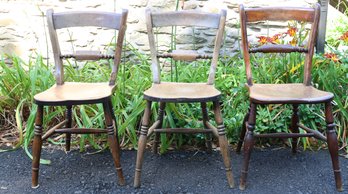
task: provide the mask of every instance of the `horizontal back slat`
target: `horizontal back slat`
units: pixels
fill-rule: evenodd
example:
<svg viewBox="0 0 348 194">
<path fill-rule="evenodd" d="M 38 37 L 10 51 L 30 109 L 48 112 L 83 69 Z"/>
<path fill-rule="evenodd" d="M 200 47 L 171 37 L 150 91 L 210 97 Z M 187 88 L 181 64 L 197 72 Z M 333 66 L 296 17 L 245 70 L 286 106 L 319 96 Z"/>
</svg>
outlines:
<svg viewBox="0 0 348 194">
<path fill-rule="evenodd" d="M 152 26 L 154 27 L 175 26 L 196 26 L 203 27 L 216 28 L 216 30 L 219 26 L 220 18 L 220 14 L 216 14 L 193 11 L 172 11 L 174 12 L 156 13 L 152 13 Z"/>
<path fill-rule="evenodd" d="M 313 22 L 314 20 L 314 9 L 310 8 L 294 8 L 274 7 L 270 7 L 266 8 L 249 8 L 245 9 L 246 17 L 246 21 L 249 22 L 262 21 L 266 20 L 273 21 L 282 21 L 293 20 L 309 22 Z"/>
<path fill-rule="evenodd" d="M 54 13 L 53 16 L 53 21 L 55 29 L 58 29 L 72 27 L 77 27 L 90 26 L 101 27 L 120 30 L 120 25 L 121 20 L 120 19 L 122 15 L 118 13 L 104 12 L 86 12 L 80 11 L 78 12 L 74 12 Z"/>
<path fill-rule="evenodd" d="M 74 52 L 76 53 L 70 54 L 65 54 L 60 56 L 60 58 L 65 59 L 69 58 L 73 58 L 77 60 L 93 60 L 108 59 L 112 59 L 116 56 L 112 55 L 109 55 L 103 54 L 99 51 L 87 50 L 78 50 Z"/>
<path fill-rule="evenodd" d="M 263 53 L 283 53 L 300 52 L 307 53 L 308 51 L 308 49 L 301 47 L 294 46 L 288 45 L 265 45 L 258 47 L 249 49 L 249 52 L 252 53 L 262 52 Z"/>
<path fill-rule="evenodd" d="M 212 57 L 212 55 L 210 54 L 199 54 L 198 52 L 190 50 L 175 50 L 171 53 L 157 54 L 157 57 L 162 58 L 172 58 L 175 60 L 192 61 L 198 59 L 211 59 Z"/>
</svg>

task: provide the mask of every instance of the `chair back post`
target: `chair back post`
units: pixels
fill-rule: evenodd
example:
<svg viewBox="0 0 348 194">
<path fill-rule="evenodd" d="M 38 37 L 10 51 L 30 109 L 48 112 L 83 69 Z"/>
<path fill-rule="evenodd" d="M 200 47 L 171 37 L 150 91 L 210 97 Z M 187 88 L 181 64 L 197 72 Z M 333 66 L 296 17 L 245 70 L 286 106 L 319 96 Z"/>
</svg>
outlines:
<svg viewBox="0 0 348 194">
<path fill-rule="evenodd" d="M 247 33 L 247 20 L 244 6 L 242 3 L 239 7 L 240 20 L 241 24 L 241 31 L 242 43 L 243 57 L 245 65 L 246 71 L 247 84 L 250 86 L 253 84 L 252 79 L 252 74 L 250 62 L 250 58 L 248 42 Z"/>
<path fill-rule="evenodd" d="M 308 86 L 311 85 L 311 74 L 312 60 L 314 52 L 314 47 L 316 39 L 319 20 L 320 14 L 320 6 L 317 2 L 313 9 L 309 8 L 281 7 L 248 8 L 246 10 L 242 4 L 239 8 L 241 23 L 242 44 L 245 67 L 246 67 L 247 84 L 250 86 L 252 85 L 252 73 L 250 61 L 250 53 L 254 53 L 258 52 L 265 53 L 285 53 L 298 52 L 305 53 L 304 72 L 304 79 L 303 84 Z M 247 23 L 250 22 L 267 21 L 279 21 L 294 20 L 304 22 L 311 22 L 311 27 L 309 35 L 308 42 L 305 48 L 303 47 L 287 45 L 265 45 L 255 48 L 250 49 L 249 47 L 247 29 Z"/>
<path fill-rule="evenodd" d="M 122 9 L 121 17 L 120 21 L 120 26 L 118 34 L 117 39 L 114 57 L 114 63 L 112 67 L 112 71 L 110 76 L 109 85 L 115 85 L 120 62 L 121 62 L 121 58 L 123 45 L 124 38 L 127 26 L 126 21 L 127 23 L 128 10 L 124 9 Z"/>
<path fill-rule="evenodd" d="M 314 51 L 314 47 L 316 42 L 316 38 L 318 33 L 318 28 L 320 16 L 320 7 L 319 3 L 316 3 L 314 9 L 314 16 L 309 37 L 308 49 L 308 53 L 306 55 L 304 66 L 304 79 L 303 83 L 307 86 L 311 85 L 311 78 L 312 62 Z"/>
<path fill-rule="evenodd" d="M 114 85 L 116 81 L 118 68 L 121 60 L 122 49 L 126 28 L 126 23 L 128 12 L 127 10 L 123 9 L 121 13 L 103 12 L 93 11 L 76 11 L 55 13 L 51 8 L 47 12 L 47 20 L 50 37 L 54 58 L 55 66 L 55 70 L 56 84 L 60 85 L 64 84 L 64 79 L 63 58 L 75 58 L 75 60 L 92 60 L 109 59 L 113 58 L 113 62 L 112 71 L 109 81 L 109 85 Z M 118 30 L 119 31 L 117 39 L 115 51 L 113 55 L 104 55 L 97 51 L 76 51 L 76 53 L 64 55 L 62 55 L 58 40 L 57 29 L 60 29 L 74 27 L 87 27 L 85 26 L 100 27 L 110 29 Z"/>
<path fill-rule="evenodd" d="M 224 33 L 224 29 L 226 20 L 226 14 L 227 16 L 226 10 L 221 10 L 220 14 L 220 18 L 219 25 L 217 33 L 215 40 L 213 55 L 212 62 L 211 60 L 211 65 L 208 80 L 208 84 L 213 85 L 215 80 L 215 77 L 216 69 L 218 61 L 223 38 Z"/>
<path fill-rule="evenodd" d="M 217 67 L 218 59 L 224 33 L 224 29 L 226 18 L 226 10 L 221 10 L 220 14 L 200 12 L 194 11 L 174 11 L 158 13 L 153 13 L 150 9 L 146 9 L 146 19 L 148 36 L 152 62 L 151 67 L 153 78 L 153 83 L 160 84 L 160 73 L 161 73 L 159 61 L 158 57 L 162 57 L 166 58 L 170 57 L 176 60 L 182 60 L 191 61 L 195 60 L 199 58 L 212 58 L 207 55 L 202 55 L 195 53 L 185 52 L 187 53 L 182 53 L 179 51 L 172 51 L 172 53 L 158 55 L 156 47 L 153 27 L 157 27 L 179 26 L 194 27 L 203 27 L 215 29 L 217 30 L 215 38 L 213 54 L 207 83 L 211 85 L 214 84 L 216 67 Z"/>
<path fill-rule="evenodd" d="M 151 67 L 153 78 L 153 83 L 160 84 L 160 71 L 161 73 L 159 61 L 157 57 L 157 52 L 155 43 L 155 39 L 153 29 L 152 17 L 152 13 L 150 8 L 147 8 L 146 11 L 146 23 L 148 36 L 150 49 L 151 55 Z"/>
<path fill-rule="evenodd" d="M 54 13 L 53 9 L 49 9 L 46 14 L 49 33 L 50 38 L 52 46 L 53 55 L 54 55 L 55 68 L 55 72 L 56 84 L 58 85 L 62 85 L 64 82 L 64 72 L 63 63 L 61 57 L 61 52 L 59 44 L 57 35 L 54 24 L 53 17 L 53 13 Z"/>
</svg>

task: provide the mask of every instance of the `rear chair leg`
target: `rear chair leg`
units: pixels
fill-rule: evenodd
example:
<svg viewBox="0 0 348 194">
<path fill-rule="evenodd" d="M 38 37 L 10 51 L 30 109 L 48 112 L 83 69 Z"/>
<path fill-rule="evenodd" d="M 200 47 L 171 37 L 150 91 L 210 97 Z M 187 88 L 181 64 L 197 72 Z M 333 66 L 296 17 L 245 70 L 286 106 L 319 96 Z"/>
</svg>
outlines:
<svg viewBox="0 0 348 194">
<path fill-rule="evenodd" d="M 38 180 L 38 176 L 39 170 L 40 160 L 42 145 L 42 130 L 43 110 L 43 106 L 39 105 L 38 105 L 35 122 L 34 136 L 33 149 L 32 169 L 32 188 L 37 188 L 39 187 Z"/>
<path fill-rule="evenodd" d="M 164 114 L 164 111 L 166 104 L 165 102 L 160 102 L 159 107 L 160 105 L 158 112 L 158 116 L 157 120 L 160 121 L 159 126 L 162 127 Z M 160 133 L 156 133 L 155 131 L 155 137 L 152 149 L 153 153 L 156 154 L 158 153 L 158 146 L 160 142 Z"/>
<path fill-rule="evenodd" d="M 291 132 L 294 133 L 299 133 L 299 129 L 298 125 L 299 121 L 298 109 L 298 105 L 294 104 L 293 107 L 293 112 L 291 120 Z M 293 139 L 292 137 L 292 153 L 294 153 L 294 155 L 297 151 L 297 146 L 298 138 L 294 137 Z"/>
<path fill-rule="evenodd" d="M 342 184 L 341 171 L 339 166 L 338 149 L 338 144 L 336 132 L 335 127 L 334 120 L 332 112 L 332 107 L 331 102 L 326 102 L 325 105 L 325 116 L 327 127 L 327 132 L 326 130 L 327 137 L 327 141 L 332 162 L 335 179 L 336 185 L 336 189 L 339 191 L 343 191 Z"/>
<path fill-rule="evenodd" d="M 65 127 L 67 128 L 71 128 L 72 126 L 72 106 L 70 105 L 71 106 L 67 106 L 66 115 L 67 122 Z M 71 134 L 69 133 L 64 134 L 66 135 L 66 151 L 70 151 L 71 139 Z"/>
<path fill-rule="evenodd" d="M 142 123 L 138 145 L 137 157 L 136 164 L 134 182 L 134 187 L 136 188 L 140 187 L 141 170 L 142 168 L 143 159 L 144 151 L 146 146 L 148 127 L 149 129 L 149 125 L 151 110 L 151 106 L 152 102 L 151 101 L 147 101 L 147 103 L 144 114 L 143 118 Z"/>
<path fill-rule="evenodd" d="M 248 171 L 249 162 L 254 143 L 254 139 L 253 132 L 255 127 L 256 119 L 256 104 L 252 103 L 251 102 L 250 109 L 250 113 L 248 121 L 246 125 L 247 130 L 244 144 L 244 159 L 242 167 L 240 183 L 240 187 L 239 185 L 240 190 L 245 190 Z"/>
<path fill-rule="evenodd" d="M 225 167 L 228 184 L 229 184 L 230 188 L 234 188 L 235 185 L 233 175 L 231 166 L 230 155 L 228 147 L 228 142 L 226 136 L 225 127 L 223 123 L 220 107 L 218 100 L 213 102 L 214 110 L 214 115 L 217 126 L 219 137 L 219 144 Z"/>
<path fill-rule="evenodd" d="M 249 117 L 250 109 L 249 107 L 248 111 L 245 116 L 243 120 L 241 133 L 240 136 L 237 147 L 236 152 L 238 154 L 240 154 L 242 145 L 243 145 L 244 140 L 246 132 L 246 125 Z"/>
<path fill-rule="evenodd" d="M 206 106 L 206 102 L 201 102 L 201 107 L 203 119 L 203 124 L 205 129 L 206 129 L 210 128 L 205 123 L 209 121 L 209 117 L 208 115 Z M 208 153 L 212 153 L 212 134 L 206 134 L 206 141 L 207 151 Z"/>
<path fill-rule="evenodd" d="M 110 101 L 105 101 L 103 104 L 104 113 L 106 122 L 108 136 L 108 140 L 110 148 L 111 153 L 113 158 L 117 173 L 118 177 L 118 181 L 119 185 L 125 185 L 125 180 L 124 178 L 120 160 L 120 151 L 118 139 L 115 134 L 115 129 L 113 123 L 113 118 L 110 107 L 111 105 Z"/>
</svg>

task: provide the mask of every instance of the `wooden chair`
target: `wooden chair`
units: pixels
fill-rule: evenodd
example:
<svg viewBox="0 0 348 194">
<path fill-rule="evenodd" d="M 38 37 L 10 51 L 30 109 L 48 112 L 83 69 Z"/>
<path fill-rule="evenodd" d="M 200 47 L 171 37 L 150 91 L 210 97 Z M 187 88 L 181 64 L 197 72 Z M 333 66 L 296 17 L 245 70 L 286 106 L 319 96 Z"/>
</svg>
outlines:
<svg viewBox="0 0 348 194">
<path fill-rule="evenodd" d="M 229 152 L 227 139 L 225 135 L 225 129 L 220 111 L 219 98 L 221 94 L 214 86 L 215 73 L 222 41 L 226 16 L 226 11 L 222 10 L 220 14 L 216 14 L 193 11 L 179 11 L 158 13 L 154 13 L 147 9 L 146 14 L 147 28 L 152 62 L 153 84 L 149 89 L 144 92 L 144 98 L 147 104 L 144 114 L 139 138 L 134 183 L 134 187 L 140 187 L 140 179 L 143 160 L 143 156 L 146 145 L 147 137 L 154 133 L 155 135 L 155 141 L 153 145 L 153 152 L 157 153 L 160 133 L 207 133 L 212 134 L 218 138 L 224 163 L 226 170 L 228 183 L 230 187 L 234 187 L 234 181 L 231 168 Z M 155 44 L 154 28 L 159 27 L 167 27 L 170 26 L 192 26 L 216 29 L 216 34 L 213 55 L 204 54 L 200 54 L 196 51 L 188 50 L 177 50 L 167 53 L 158 53 Z M 160 69 L 159 58 L 172 58 L 173 60 L 192 61 L 203 58 L 212 58 L 211 63 L 208 81 L 207 83 L 187 83 L 161 82 L 160 77 Z M 167 103 L 200 103 L 203 117 L 204 129 L 169 128 L 162 128 L 165 107 Z M 206 107 L 206 102 L 213 102 L 216 123 L 217 127 L 210 124 Z M 152 102 L 159 102 L 159 111 L 157 120 L 150 126 L 150 121 L 151 106 Z M 208 149 L 211 148 L 208 141 Z"/>
<path fill-rule="evenodd" d="M 245 8 L 241 4 L 239 8 L 241 23 L 243 54 L 246 69 L 247 83 L 247 87 L 249 91 L 250 107 L 249 111 L 244 118 L 242 130 L 237 148 L 239 154 L 244 140 L 244 161 L 242 166 L 240 186 L 241 191 L 245 189 L 251 150 L 252 150 L 255 138 L 267 137 L 280 138 L 292 138 L 292 152 L 295 153 L 297 149 L 297 143 L 298 137 L 313 137 L 327 142 L 331 156 L 335 178 L 337 190 L 342 191 L 342 184 L 338 156 L 338 144 L 331 104 L 333 97 L 332 93 L 319 90 L 311 85 L 311 71 L 315 40 L 317 35 L 318 24 L 320 15 L 320 7 L 318 3 L 312 8 L 300 8 L 278 7 L 256 8 Z M 305 57 L 304 68 L 304 79 L 303 83 L 271 84 L 253 84 L 250 60 L 250 53 L 290 53 L 295 52 L 304 53 Z M 252 22 L 267 21 L 284 21 L 293 20 L 303 22 L 307 22 L 311 24 L 308 43 L 305 47 L 286 45 L 267 44 L 256 48 L 249 48 L 247 29 L 247 24 Z M 268 104 L 287 104 L 292 105 L 293 110 L 290 129 L 292 133 L 255 134 L 254 131 L 257 113 L 257 105 L 267 105 Z M 326 137 L 319 132 L 302 125 L 298 113 L 299 104 L 320 104 L 325 104 L 325 118 L 327 125 Z M 304 134 L 299 134 L 299 127 L 308 132 Z"/>
<path fill-rule="evenodd" d="M 66 150 L 70 151 L 70 142 L 71 134 L 92 134 L 107 133 L 111 151 L 116 168 L 118 177 L 118 181 L 120 185 L 124 185 L 125 183 L 120 162 L 120 150 L 117 135 L 117 130 L 113 123 L 116 122 L 115 116 L 112 108 L 111 97 L 115 89 L 115 84 L 117 76 L 117 72 L 121 57 L 122 46 L 126 27 L 126 22 L 128 11 L 123 9 L 122 13 L 102 12 L 68 12 L 54 13 L 53 10 L 47 10 L 48 27 L 54 56 L 56 84 L 47 90 L 34 96 L 35 102 L 38 106 L 35 123 L 33 150 L 32 171 L 32 188 L 38 188 L 38 180 L 39 164 L 42 146 L 42 141 L 46 139 L 51 135 L 55 133 L 66 133 Z M 104 28 L 118 30 L 118 35 L 115 52 L 112 55 L 104 54 L 98 51 L 77 51 L 71 54 L 62 54 L 59 44 L 56 30 L 71 27 L 84 27 L 86 26 L 102 27 Z M 88 83 L 64 82 L 64 78 L 63 59 L 72 58 L 76 60 L 90 60 L 113 59 L 112 72 L 108 83 Z M 95 104 L 102 103 L 106 122 L 107 129 L 98 129 L 72 128 L 72 106 L 86 104 Z M 43 106 L 66 106 L 67 110 L 65 120 L 46 132 L 42 137 Z"/>
</svg>

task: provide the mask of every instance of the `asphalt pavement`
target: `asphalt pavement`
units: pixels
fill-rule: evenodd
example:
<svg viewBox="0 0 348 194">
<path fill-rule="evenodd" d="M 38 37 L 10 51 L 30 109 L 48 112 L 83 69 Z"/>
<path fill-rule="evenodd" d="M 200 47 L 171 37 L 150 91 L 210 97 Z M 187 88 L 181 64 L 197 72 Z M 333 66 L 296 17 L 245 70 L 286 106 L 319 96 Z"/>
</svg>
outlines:
<svg viewBox="0 0 348 194">
<path fill-rule="evenodd" d="M 241 167 L 243 156 L 231 151 L 231 158 L 236 187 L 232 189 L 228 186 L 220 152 L 216 150 L 211 154 L 201 151 L 171 151 L 162 155 L 155 155 L 148 150 L 145 155 L 141 180 L 142 184 L 139 189 L 133 188 L 133 183 L 136 155 L 136 151 L 122 151 L 121 161 L 127 185 L 123 186 L 117 185 L 117 177 L 111 155 L 109 151 L 93 154 L 87 152 L 81 153 L 76 149 L 67 153 L 61 149 L 47 147 L 43 149 L 42 158 L 51 160 L 51 165 L 40 165 L 39 181 L 40 185 L 37 189 L 31 189 L 31 161 L 22 149 L 10 152 L 0 153 L 0 193 L 72 193 L 76 194 L 83 193 L 230 193 L 239 193 L 246 194 L 255 193 L 260 194 L 283 193 L 293 193 L 300 194 L 311 193 L 315 194 L 328 193 L 336 193 L 331 161 L 328 150 L 312 151 L 301 151 L 293 156 L 290 148 L 276 147 L 278 148 L 256 149 L 252 152 L 246 190 L 241 192 L 238 188 Z M 340 156 L 340 164 L 342 171 L 344 189 L 343 193 L 348 193 L 348 160 Z"/>
</svg>

